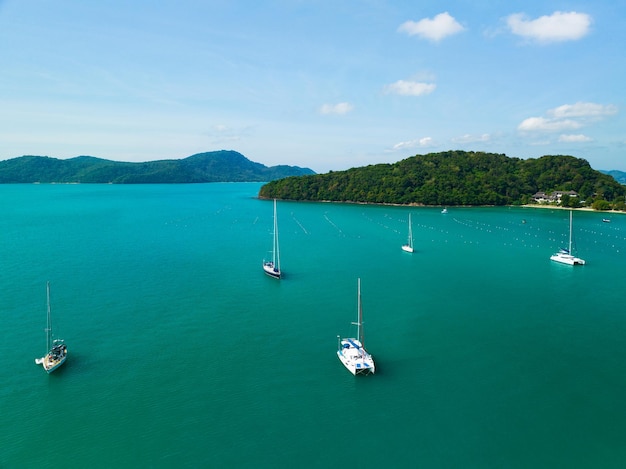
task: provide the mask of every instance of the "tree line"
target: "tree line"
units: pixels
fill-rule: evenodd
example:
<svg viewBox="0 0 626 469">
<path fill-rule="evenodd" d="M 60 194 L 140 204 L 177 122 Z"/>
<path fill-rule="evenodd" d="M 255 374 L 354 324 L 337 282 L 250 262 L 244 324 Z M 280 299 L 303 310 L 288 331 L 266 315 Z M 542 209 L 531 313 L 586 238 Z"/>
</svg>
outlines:
<svg viewBox="0 0 626 469">
<path fill-rule="evenodd" d="M 579 196 L 569 198 L 567 203 L 591 205 L 602 200 L 612 208 L 614 204 L 624 204 L 625 188 L 612 177 L 592 169 L 586 160 L 566 155 L 548 155 L 535 159 L 521 159 L 499 154 L 480 152 L 449 151 L 414 156 L 392 164 L 379 164 L 322 174 L 290 177 L 270 182 L 260 188 L 259 197 L 295 200 L 355 202 L 361 203 L 463 206 L 480 205 L 512 205 L 533 203 L 533 196 L 536 192 L 575 191 Z"/>
</svg>

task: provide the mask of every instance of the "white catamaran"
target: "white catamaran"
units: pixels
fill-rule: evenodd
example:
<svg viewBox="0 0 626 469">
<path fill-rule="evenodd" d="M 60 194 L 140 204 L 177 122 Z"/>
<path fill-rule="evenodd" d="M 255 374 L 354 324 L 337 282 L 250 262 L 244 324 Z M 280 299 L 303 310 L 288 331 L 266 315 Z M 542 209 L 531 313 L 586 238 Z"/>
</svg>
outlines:
<svg viewBox="0 0 626 469">
<path fill-rule="evenodd" d="M 337 335 L 338 341 L 338 348 L 337 353 L 338 357 L 345 367 L 354 375 L 366 375 L 375 373 L 375 364 L 372 356 L 368 353 L 364 347 L 362 312 L 360 284 L 360 278 L 358 279 L 357 302 L 357 322 L 351 323 L 357 326 L 357 338 L 341 338 Z"/>
<path fill-rule="evenodd" d="M 59 339 L 54 339 L 52 329 L 50 299 L 50 286 L 48 281 L 47 284 L 47 316 L 46 339 L 46 348 L 47 352 L 45 356 L 34 360 L 36 364 L 41 364 L 48 374 L 60 367 L 66 360 L 67 356 L 67 348 L 63 340 Z"/>
<path fill-rule="evenodd" d="M 402 250 L 406 252 L 412 253 L 414 252 L 413 245 L 412 225 L 411 220 L 411 215 L 409 212 L 408 225 L 408 243 L 402 246 Z"/>
<path fill-rule="evenodd" d="M 263 269 L 266 274 L 274 278 L 279 279 L 281 278 L 280 260 L 280 256 L 278 236 L 277 209 L 276 211 L 276 199 L 274 199 L 274 216 L 273 235 L 272 256 L 272 260 L 263 260 Z"/>
<path fill-rule="evenodd" d="M 581 259 L 572 255 L 572 210 L 570 210 L 569 227 L 569 243 L 567 249 L 562 248 L 556 253 L 549 258 L 553 261 L 569 265 L 585 265 L 585 260 Z"/>
</svg>

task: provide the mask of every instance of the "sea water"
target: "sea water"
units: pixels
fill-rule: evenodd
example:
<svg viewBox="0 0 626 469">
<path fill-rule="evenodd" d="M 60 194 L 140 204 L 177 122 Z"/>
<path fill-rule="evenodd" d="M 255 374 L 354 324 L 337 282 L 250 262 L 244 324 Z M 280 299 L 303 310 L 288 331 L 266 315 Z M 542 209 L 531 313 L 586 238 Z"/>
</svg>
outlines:
<svg viewBox="0 0 626 469">
<path fill-rule="evenodd" d="M 262 274 L 262 262 L 272 245 L 272 202 L 257 199 L 260 183 L 181 185 L 0 185 L 0 322 L 3 338 L 0 359 L 0 467 L 345 467 L 623 467 L 626 457 L 626 312 L 624 297 L 626 277 L 626 215 L 574 212 L 574 236 L 578 254 L 588 265 L 573 267 L 550 262 L 549 256 L 568 241 L 568 211 L 552 209 L 508 208 L 428 208 L 278 201 L 280 253 L 284 278 L 279 281 Z M 376 361 L 376 375 L 354 378 L 336 358 L 337 335 L 355 334 L 358 277 L 362 284 L 365 344 Z M 68 343 L 67 363 L 50 376 L 33 361 L 45 353 L 46 281 L 50 281 L 54 333 Z M 415 253 L 400 250 L 407 239 L 409 212 L 412 216 Z"/>
</svg>

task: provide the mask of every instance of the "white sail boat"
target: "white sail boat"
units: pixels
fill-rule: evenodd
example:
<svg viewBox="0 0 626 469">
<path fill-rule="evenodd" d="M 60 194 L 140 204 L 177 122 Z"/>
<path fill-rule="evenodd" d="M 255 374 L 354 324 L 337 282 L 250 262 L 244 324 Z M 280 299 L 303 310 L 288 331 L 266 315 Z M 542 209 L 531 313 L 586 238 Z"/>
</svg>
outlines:
<svg viewBox="0 0 626 469">
<path fill-rule="evenodd" d="M 276 211 L 276 199 L 274 199 L 274 213 L 273 220 L 274 218 L 273 235 L 272 256 L 272 260 L 263 260 L 263 269 L 266 274 L 274 278 L 279 279 L 281 278 L 280 260 L 280 256 L 278 236 L 277 209 Z"/>
<path fill-rule="evenodd" d="M 358 280 L 357 303 L 357 322 L 352 324 L 357 326 L 357 338 L 345 338 L 341 339 L 338 335 L 338 349 L 337 354 L 340 360 L 347 369 L 354 375 L 366 375 L 375 373 L 375 364 L 372 356 L 368 353 L 364 347 L 362 312 L 360 284 L 360 277 Z"/>
<path fill-rule="evenodd" d="M 408 243 L 402 246 L 402 250 L 406 252 L 412 253 L 414 252 L 413 245 L 412 225 L 411 220 L 411 215 L 409 212 L 408 225 Z"/>
<path fill-rule="evenodd" d="M 34 360 L 36 364 L 41 364 L 48 374 L 60 367 L 66 360 L 67 356 L 67 348 L 63 340 L 59 339 L 54 339 L 52 329 L 50 299 L 50 286 L 48 281 L 47 284 L 47 316 L 46 339 L 46 348 L 47 352 L 45 356 Z"/>
<path fill-rule="evenodd" d="M 570 209 L 569 230 L 569 243 L 567 249 L 562 248 L 556 253 L 549 258 L 553 261 L 569 265 L 585 265 L 585 260 L 579 258 L 572 255 L 572 215 L 573 211 Z"/>
</svg>

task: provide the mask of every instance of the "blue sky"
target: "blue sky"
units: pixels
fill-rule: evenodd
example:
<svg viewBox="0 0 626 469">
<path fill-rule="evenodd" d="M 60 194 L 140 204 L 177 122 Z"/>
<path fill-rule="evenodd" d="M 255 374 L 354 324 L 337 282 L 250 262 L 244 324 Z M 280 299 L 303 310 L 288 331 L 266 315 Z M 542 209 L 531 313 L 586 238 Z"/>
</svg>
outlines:
<svg viewBox="0 0 626 469">
<path fill-rule="evenodd" d="M 415 155 L 454 149 L 503 153 L 513 157 L 535 158 L 548 154 L 566 154 L 587 159 L 593 168 L 626 170 L 626 59 L 626 2 L 603 0 L 553 1 L 511 1 L 258 0 L 94 1 L 74 0 L 0 0 L 0 160 L 28 154 L 67 158 L 85 154 L 123 162 L 182 158 L 201 152 L 231 148 L 264 165 L 288 164 L 309 167 L 318 172 L 396 161 Z"/>
</svg>

